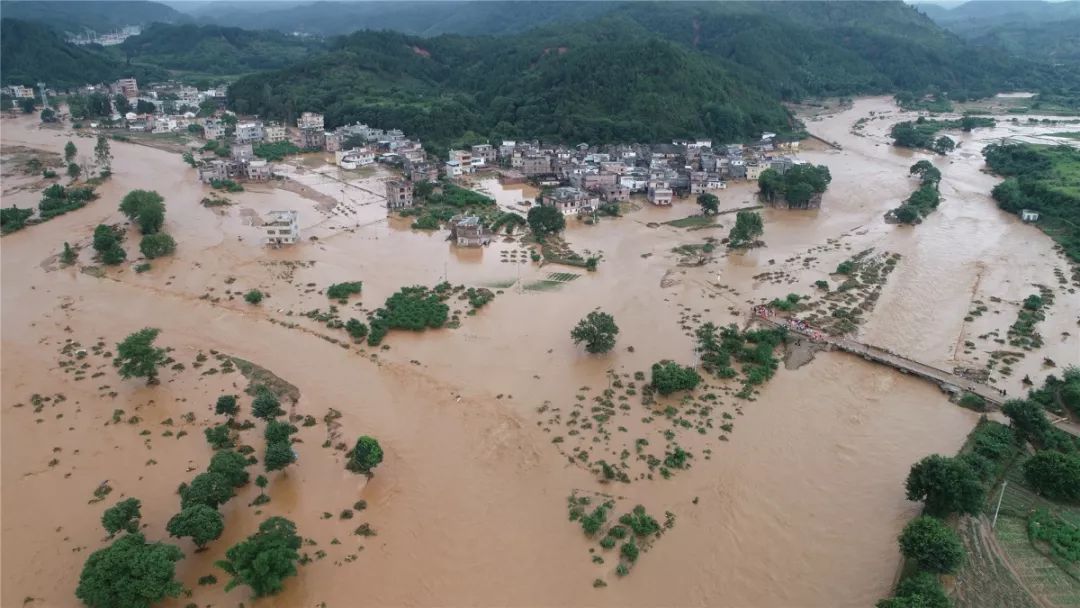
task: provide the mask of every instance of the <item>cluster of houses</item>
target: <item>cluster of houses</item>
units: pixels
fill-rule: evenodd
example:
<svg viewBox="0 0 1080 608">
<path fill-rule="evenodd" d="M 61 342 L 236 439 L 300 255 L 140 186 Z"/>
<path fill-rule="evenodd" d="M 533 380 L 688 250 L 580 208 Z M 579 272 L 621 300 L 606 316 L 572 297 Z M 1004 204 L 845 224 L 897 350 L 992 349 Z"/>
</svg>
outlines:
<svg viewBox="0 0 1080 608">
<path fill-rule="evenodd" d="M 626 201 L 633 194 L 644 194 L 650 203 L 661 206 L 671 205 L 674 198 L 724 189 L 730 180 L 756 180 L 765 169 L 773 168 L 782 174 L 799 162 L 790 155 L 798 151 L 798 142 L 777 142 L 774 133 L 764 133 L 760 141 L 750 145 L 736 144 L 716 146 L 709 140 L 655 144 L 614 145 L 599 147 L 582 144 L 575 146 L 544 146 L 537 142 L 504 141 L 498 147 L 488 144 L 475 145 L 468 150 L 450 150 L 444 172 L 449 179 L 491 169 L 497 170 L 504 182 L 532 181 L 546 189 L 540 204 L 553 206 L 566 215 L 595 211 L 600 205 Z"/>
</svg>

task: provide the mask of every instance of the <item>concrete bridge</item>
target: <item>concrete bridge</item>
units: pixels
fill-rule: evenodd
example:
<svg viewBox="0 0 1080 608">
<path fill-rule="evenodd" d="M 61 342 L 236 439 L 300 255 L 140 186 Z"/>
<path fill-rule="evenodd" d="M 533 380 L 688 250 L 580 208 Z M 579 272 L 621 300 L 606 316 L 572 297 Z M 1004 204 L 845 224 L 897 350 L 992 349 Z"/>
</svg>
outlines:
<svg viewBox="0 0 1080 608">
<path fill-rule="evenodd" d="M 977 381 L 908 358 L 884 349 L 849 339 L 828 336 L 811 328 L 803 330 L 793 326 L 784 320 L 763 317 L 757 314 L 751 314 L 752 321 L 775 327 L 782 327 L 817 343 L 826 344 L 832 349 L 840 350 L 860 356 L 867 360 L 891 367 L 903 373 L 919 377 L 937 384 L 945 392 L 959 396 L 966 392 L 972 393 L 984 399 L 988 407 L 1000 407 L 1008 397 L 1002 395 L 999 389 Z"/>
</svg>

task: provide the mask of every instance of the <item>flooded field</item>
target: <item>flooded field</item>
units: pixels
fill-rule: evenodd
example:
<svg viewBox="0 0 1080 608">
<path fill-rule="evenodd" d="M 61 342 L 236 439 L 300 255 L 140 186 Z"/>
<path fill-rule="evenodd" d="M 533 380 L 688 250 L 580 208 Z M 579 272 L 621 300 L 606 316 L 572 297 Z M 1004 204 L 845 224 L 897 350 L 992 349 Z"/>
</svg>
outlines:
<svg viewBox="0 0 1080 608">
<path fill-rule="evenodd" d="M 219 393 L 240 393 L 249 382 L 210 352 L 254 362 L 298 387 L 301 397 L 289 413 L 313 416 L 317 424 L 300 427 L 297 464 L 271 477 L 266 506 L 248 507 L 259 491 L 250 485 L 224 506 L 225 534 L 201 553 L 185 538 L 177 574 L 194 595 L 166 605 L 251 605 L 248 588 L 222 592 L 226 575 L 212 564 L 270 514 L 293 519 L 312 559 L 269 605 L 678 606 L 868 606 L 889 592 L 900 558 L 894 538 L 919 507 L 905 500 L 902 485 L 910 464 L 930 452 L 954 453 L 978 416 L 951 404 L 937 387 L 841 353 L 824 353 L 797 370 L 781 369 L 752 402 L 713 379 L 715 426 L 677 428 L 630 396 L 609 437 L 569 432 L 565 414 L 615 385 L 628 386 L 656 360 L 696 361 L 688 331 L 701 322 L 744 323 L 750 305 L 795 293 L 808 296 L 843 261 L 867 249 L 901 255 L 857 333 L 858 339 L 943 368 L 986 366 L 1025 298 L 1044 284 L 1056 296 L 1039 330 L 1046 344 L 991 374 L 993 384 L 1018 395 L 1025 374 L 1035 382 L 1079 358 L 1080 298 L 1070 291 L 1068 265 L 1039 230 L 999 211 L 988 193 L 998 179 L 982 172 L 981 146 L 1004 137 L 1061 131 L 1061 127 L 1008 124 L 955 136 L 961 147 L 947 158 L 894 149 L 885 134 L 894 122 L 911 117 L 880 97 L 808 121 L 809 131 L 843 148 L 804 144 L 801 159 L 829 166 L 834 179 L 819 211 L 764 210 L 766 247 L 730 255 L 719 249 L 701 265 L 682 265 L 674 248 L 726 236 L 735 215 L 720 215 L 714 228 L 693 230 L 665 224 L 698 212 L 690 198 L 665 209 L 646 207 L 590 225 L 571 219 L 565 237 L 575 251 L 602 256 L 598 271 L 532 262 L 520 238 L 500 238 L 483 249 L 457 249 L 444 231 L 412 231 L 406 218 L 388 218 L 380 198 L 386 169 L 344 173 L 313 161 L 291 169 L 290 189 L 254 186 L 212 209 L 199 203 L 209 192 L 175 153 L 113 141 L 113 175 L 89 206 L 0 239 L 2 326 L 2 605 L 70 606 L 83 560 L 104 543 L 100 512 L 124 496 L 141 498 L 146 537 L 166 539 L 165 524 L 178 509 L 177 485 L 204 469 L 212 453 L 203 436 Z M 496 299 L 471 316 L 460 303 L 461 327 L 421 333 L 390 332 L 381 349 L 358 345 L 304 313 L 333 304 L 319 292 L 332 283 L 360 280 L 364 289 L 339 314 L 361 317 L 403 286 L 448 282 L 495 290 Z M 166 230 L 178 240 L 177 252 L 141 274 L 124 264 L 97 277 L 80 269 L 94 264 L 89 239 L 96 224 L 121 222 L 118 200 L 133 188 L 155 189 L 167 199 Z M 575 492 L 612 494 L 622 510 L 639 503 L 660 520 L 670 511 L 675 521 L 624 577 L 615 576 L 616 555 L 598 565 L 580 526 L 567 519 L 567 498 Z M 158 386 L 120 379 L 107 357 L 92 351 L 72 369 L 69 340 L 110 350 L 128 333 L 147 326 L 162 329 L 159 341 L 184 368 L 166 370 Z M 645 439 L 662 458 L 666 432 L 692 455 L 690 467 L 665 480 L 634 461 L 630 483 L 601 483 L 575 450 L 589 452 L 588 463 Z M 907 167 L 925 157 L 941 167 L 943 203 L 921 226 L 897 227 L 882 218 L 916 187 Z M 590 357 L 568 339 L 573 324 L 597 307 L 613 315 L 621 331 L 614 352 Z M 298 210 L 303 243 L 280 250 L 261 247 L 257 218 L 272 210 Z M 387 456 L 370 481 L 344 470 L 344 452 L 320 445 L 376 436 Z M 40 129 L 32 120 L 4 118 L 1 144 L 59 152 L 72 134 Z M 506 209 L 535 197 L 535 189 L 484 180 L 477 185 Z M 736 184 L 718 193 L 723 211 L 755 204 L 755 185 Z M 3 205 L 34 206 L 41 193 L 5 185 Z M 83 247 L 76 267 L 61 267 L 56 259 L 65 241 Z M 270 296 L 258 308 L 243 302 L 242 293 L 257 288 Z M 89 503 L 104 479 L 114 491 L 101 503 Z M 368 507 L 345 521 L 338 514 L 361 499 Z M 261 430 L 242 433 L 261 458 Z M 200 586 L 196 580 L 213 572 L 222 583 Z M 136 257 L 135 230 L 128 230 L 129 259 Z M 343 415 L 332 425 L 323 422 L 331 407 Z M 77 147 L 91 150 L 94 139 L 73 137 Z M 377 536 L 353 534 L 366 522 Z"/>
</svg>

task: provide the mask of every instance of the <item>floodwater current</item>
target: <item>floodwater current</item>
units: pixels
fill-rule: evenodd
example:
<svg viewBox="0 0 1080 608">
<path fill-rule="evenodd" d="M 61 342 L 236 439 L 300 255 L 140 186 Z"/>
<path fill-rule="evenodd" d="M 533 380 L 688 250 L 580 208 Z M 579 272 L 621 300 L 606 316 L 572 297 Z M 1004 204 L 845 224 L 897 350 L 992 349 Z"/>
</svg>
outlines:
<svg viewBox="0 0 1080 608">
<path fill-rule="evenodd" d="M 984 365 L 995 345 L 976 336 L 1009 327 L 1019 302 L 1042 283 L 1058 292 L 1041 330 L 1047 344 L 993 380 L 1012 395 L 1021 392 L 1020 377 L 1044 378 L 1043 357 L 1065 364 L 1080 361 L 1076 327 L 1080 301 L 1059 287 L 1054 270 L 1069 270 L 1048 237 L 999 210 L 987 194 L 998 179 L 981 171 L 980 147 L 1003 136 L 1053 129 L 1008 125 L 958 136 L 960 148 L 946 159 L 889 147 L 886 129 L 905 116 L 886 98 L 869 98 L 807 122 L 809 130 L 843 149 L 805 144 L 800 158 L 829 166 L 834 179 L 820 211 L 764 210 L 766 248 L 716 257 L 702 266 L 680 266 L 672 248 L 725 235 L 735 216 L 720 215 L 720 229 L 691 231 L 662 224 L 697 211 L 689 199 L 664 210 L 647 206 L 592 226 L 570 220 L 565 239 L 577 251 L 602 255 L 598 271 L 532 263 L 517 239 L 500 239 L 485 249 L 456 250 L 442 231 L 414 232 L 406 220 L 388 217 L 378 198 L 385 169 L 353 174 L 316 166 L 293 170 L 301 193 L 259 186 L 231 195 L 229 207 L 207 208 L 198 203 L 208 192 L 175 153 L 113 141 L 113 175 L 88 207 L 0 239 L 2 330 L 2 605 L 71 606 L 85 556 L 105 544 L 100 511 L 123 496 L 141 498 L 146 537 L 166 540 L 165 523 L 178 509 L 177 485 L 204 469 L 211 454 L 201 431 L 213 423 L 212 403 L 221 392 L 239 392 L 247 383 L 237 374 L 205 374 L 192 363 L 212 350 L 252 361 L 299 387 L 301 398 L 291 412 L 319 420 L 299 432 L 298 463 L 271 476 L 268 505 L 249 507 L 258 491 L 249 486 L 225 506 L 226 534 L 198 554 L 188 539 L 174 540 L 186 554 L 177 575 L 195 595 L 165 605 L 250 605 L 248 588 L 222 592 L 226 575 L 212 564 L 270 514 L 295 520 L 312 559 L 268 606 L 343 606 L 867 606 L 888 593 L 900 559 L 894 539 L 919 506 L 904 499 L 903 480 L 912 462 L 930 453 L 954 453 L 978 418 L 931 385 L 842 353 L 823 353 L 799 370 L 781 369 L 752 402 L 721 397 L 735 425 L 729 436 L 679 437 L 695 457 L 691 468 L 674 476 L 607 485 L 557 451 L 541 405 L 569 406 L 585 386 L 594 393 L 608 385 L 608 372 L 634 374 L 662 358 L 693 362 L 693 343 L 681 327 L 685 313 L 721 324 L 744 322 L 747 306 L 792 292 L 806 294 L 841 261 L 869 247 L 903 255 L 857 338 L 941 367 Z M 496 299 L 455 329 L 388 335 L 386 350 L 341 346 L 321 337 L 333 333 L 299 313 L 330 305 L 316 290 L 344 280 L 363 280 L 363 293 L 342 315 L 361 316 L 402 286 L 444 281 L 499 289 Z M 176 255 L 139 274 L 126 264 L 99 277 L 55 261 L 65 241 L 82 247 L 78 266 L 92 266 L 90 236 L 96 224 L 121 222 L 118 200 L 135 188 L 155 189 L 167 198 L 166 230 L 179 242 Z M 623 579 L 613 575 L 614 559 L 594 565 L 579 524 L 568 522 L 566 499 L 574 491 L 608 493 L 677 518 Z M 141 327 L 156 327 L 182 369 L 166 371 L 157 387 L 119 378 L 106 358 L 90 352 L 83 380 L 60 364 L 66 339 L 106 349 Z M 917 228 L 886 225 L 881 217 L 915 188 L 906 168 L 923 157 L 941 167 L 943 204 Z M 602 357 L 586 355 L 567 335 L 574 323 L 595 307 L 613 314 L 621 330 L 617 349 Z M 69 137 L 87 154 L 95 140 L 37 126 L 30 118 L 4 118 L 0 142 L 60 152 Z M 264 250 L 253 218 L 275 209 L 299 210 L 303 243 L 290 248 Z M 343 470 L 343 453 L 321 445 L 377 436 L 387 456 L 370 481 Z M 737 183 L 719 194 L 723 210 L 754 203 L 754 187 Z M 508 207 L 536 193 L 487 181 L 480 185 Z M 632 399 L 627 436 L 659 432 L 641 421 L 642 405 Z M 553 289 L 528 288 L 559 271 L 582 275 Z M 11 191 L 2 204 L 36 205 L 37 191 Z M 975 321 L 964 321 L 975 300 L 1001 299 Z M 270 295 L 258 308 L 235 296 L 255 287 Z M 262 434 L 253 429 L 243 437 L 261 459 Z M 104 480 L 114 491 L 102 503 L 88 503 Z M 338 514 L 363 498 L 368 506 L 345 521 Z M 321 421 L 331 407 L 343 414 L 334 430 Z M 128 258 L 137 257 L 137 229 L 128 228 Z M 791 283 L 762 280 L 763 272 L 783 272 Z M 370 523 L 377 536 L 353 535 L 359 523 Z M 213 572 L 222 583 L 201 587 L 196 580 Z M 33 394 L 54 397 L 35 412 Z M 853 124 L 871 118 L 857 135 Z"/>
</svg>

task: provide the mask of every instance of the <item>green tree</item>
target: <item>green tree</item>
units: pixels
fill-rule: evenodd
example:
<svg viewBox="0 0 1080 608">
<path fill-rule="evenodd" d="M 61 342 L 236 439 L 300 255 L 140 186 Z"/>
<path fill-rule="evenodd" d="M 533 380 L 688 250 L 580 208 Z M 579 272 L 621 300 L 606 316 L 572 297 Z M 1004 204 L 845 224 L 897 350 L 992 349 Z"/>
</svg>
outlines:
<svg viewBox="0 0 1080 608">
<path fill-rule="evenodd" d="M 67 167 L 67 175 L 73 179 L 77 179 L 81 174 L 81 169 L 78 164 L 73 163 L 69 163 Z"/>
<path fill-rule="evenodd" d="M 651 371 L 651 386 L 662 395 L 668 395 L 679 390 L 693 390 L 699 383 L 701 379 L 699 374 L 692 368 L 687 366 L 682 366 L 670 360 L 665 360 L 653 364 Z"/>
<path fill-rule="evenodd" d="M 576 325 L 570 334 L 575 344 L 585 343 L 586 350 L 590 353 L 606 353 L 614 347 L 619 329 L 610 314 L 598 311 L 592 311 Z"/>
<path fill-rule="evenodd" d="M 289 441 L 279 441 L 277 442 L 269 442 L 266 446 L 263 460 L 265 469 L 268 472 L 283 470 L 296 460 L 296 456 Z"/>
<path fill-rule="evenodd" d="M 147 543 L 144 536 L 138 533 L 131 533 L 120 537 L 109 546 L 92 553 L 84 564 L 75 593 L 76 597 L 91 608 L 146 608 L 168 597 L 178 597 L 183 589 L 182 584 L 175 579 L 175 563 L 183 558 L 183 554 L 176 546 L 162 543 Z"/>
<path fill-rule="evenodd" d="M 64 159 L 65 163 L 71 163 L 75 158 L 77 154 L 77 149 L 74 143 L 70 140 L 65 144 L 64 151 Z"/>
<path fill-rule="evenodd" d="M 40 118 L 42 122 L 46 123 L 50 123 L 57 122 L 58 120 L 56 112 L 50 108 L 44 108 L 40 114 Z"/>
<path fill-rule="evenodd" d="M 148 259 L 153 259 L 169 255 L 175 252 L 176 244 L 174 239 L 168 234 L 159 232 L 152 234 L 144 234 L 140 242 L 140 250 L 144 257 Z"/>
<path fill-rule="evenodd" d="M 164 221 L 165 207 L 163 197 L 155 191 L 141 190 L 133 190 L 124 196 L 120 204 L 120 211 L 131 221 L 139 224 L 141 232 L 145 235 L 154 234 L 160 231 Z"/>
<path fill-rule="evenodd" d="M 218 450 L 233 447 L 234 441 L 231 427 L 227 424 L 220 424 L 204 429 L 204 433 L 207 441 L 213 449 Z"/>
<path fill-rule="evenodd" d="M 922 570 L 939 574 L 950 574 L 955 572 L 962 562 L 964 555 L 963 545 L 955 532 L 947 525 L 937 518 L 929 516 L 921 516 L 908 523 L 899 538 L 900 551 L 906 558 L 915 560 Z"/>
<path fill-rule="evenodd" d="M 187 164 L 193 168 L 195 168 L 199 165 L 191 151 L 186 151 L 182 153 L 182 160 Z"/>
<path fill-rule="evenodd" d="M 35 112 L 36 108 L 36 103 L 34 98 L 21 98 L 19 102 L 20 107 L 25 114 L 31 114 Z"/>
<path fill-rule="evenodd" d="M 216 509 L 204 504 L 194 504 L 185 508 L 171 518 L 167 524 L 166 529 L 172 538 L 190 537 L 197 547 L 202 548 L 209 542 L 220 537 L 224 529 L 224 518 Z"/>
<path fill-rule="evenodd" d="M 252 415 L 257 418 L 269 421 L 275 417 L 285 413 L 280 406 L 280 402 L 274 393 L 268 389 L 261 387 L 257 392 L 252 404 Z"/>
<path fill-rule="evenodd" d="M 301 539 L 296 533 L 295 523 L 281 517 L 273 517 L 260 524 L 258 532 L 227 550 L 225 560 L 219 561 L 215 564 L 233 577 L 225 587 L 226 592 L 240 585 L 249 585 L 257 598 L 276 594 L 282 590 L 286 578 L 297 574 L 296 563 L 299 559 L 298 549 L 301 545 Z"/>
<path fill-rule="evenodd" d="M 353 449 L 350 453 L 347 468 L 354 472 L 358 472 L 370 475 L 373 469 L 382 462 L 384 454 L 382 449 L 377 440 L 369 436 L 361 436 L 357 441 Z"/>
<path fill-rule="evenodd" d="M 198 475 L 186 486 L 180 492 L 182 510 L 197 504 L 202 504 L 215 509 L 222 504 L 226 502 L 234 496 L 234 487 L 228 478 L 218 473 L 208 471 Z"/>
<path fill-rule="evenodd" d="M 1036 492 L 1052 499 L 1073 502 L 1080 501 L 1080 454 L 1074 452 L 1067 454 L 1051 450 L 1043 450 L 1038 452 L 1024 463 L 1023 468 L 1025 479 Z"/>
<path fill-rule="evenodd" d="M 253 305 L 258 305 L 263 300 L 264 296 L 263 292 L 257 289 L 253 289 L 249 291 L 244 295 L 245 301 Z"/>
<path fill-rule="evenodd" d="M 298 432 L 297 427 L 287 422 L 280 421 L 275 419 L 269 419 L 264 432 L 264 438 L 268 443 L 279 442 L 290 443 L 290 436 Z"/>
<path fill-rule="evenodd" d="M 154 347 L 154 341 L 161 331 L 155 328 L 145 328 L 127 336 L 117 347 L 117 353 L 113 364 L 118 366 L 121 377 L 126 379 L 135 377 L 140 378 L 146 378 L 149 385 L 157 380 L 157 368 L 163 365 L 168 356 L 166 349 Z"/>
<path fill-rule="evenodd" d="M 116 245 L 102 252 L 100 256 L 102 263 L 109 265 L 117 265 L 123 263 L 126 258 L 126 252 L 118 243 Z"/>
<path fill-rule="evenodd" d="M 117 113 L 124 115 L 132 110 L 129 102 L 123 94 L 118 93 L 114 96 L 113 100 L 115 107 Z"/>
<path fill-rule="evenodd" d="M 933 150 L 939 154 L 946 154 L 954 150 L 956 146 L 954 140 L 953 140 L 947 136 L 942 135 L 934 141 Z"/>
<path fill-rule="evenodd" d="M 221 449 L 214 453 L 208 467 L 208 472 L 219 474 L 226 478 L 234 487 L 241 487 L 249 483 L 249 474 L 246 469 L 249 464 L 247 458 L 238 452 L 231 449 Z"/>
<path fill-rule="evenodd" d="M 73 265 L 77 260 L 77 252 L 71 247 L 69 243 L 65 241 L 63 251 L 60 258 L 61 263 L 65 265 Z"/>
<path fill-rule="evenodd" d="M 541 240 L 549 234 L 554 234 L 562 231 L 565 227 L 565 218 L 559 210 L 552 206 L 536 205 L 529 209 L 527 216 L 527 222 L 535 238 Z"/>
<path fill-rule="evenodd" d="M 121 531 L 137 532 L 139 526 L 141 502 L 135 498 L 129 498 L 119 502 L 104 512 L 102 518 L 102 525 L 111 538 Z"/>
<path fill-rule="evenodd" d="M 701 207 L 703 214 L 709 215 L 710 214 L 714 214 L 718 211 L 719 203 L 719 198 L 710 193 L 705 193 L 697 196 L 697 204 Z"/>
<path fill-rule="evenodd" d="M 763 234 L 763 222 L 760 214 L 752 211 L 739 211 L 736 216 L 736 222 L 729 234 L 729 246 L 733 248 L 743 247 L 753 244 L 757 238 Z"/>
<path fill-rule="evenodd" d="M 236 416 L 239 412 L 238 400 L 236 395 L 226 394 L 218 397 L 215 406 L 215 413 L 219 415 L 224 415 L 230 418 Z"/>
<path fill-rule="evenodd" d="M 924 502 L 928 515 L 945 516 L 953 513 L 970 514 L 977 513 L 984 499 L 984 489 L 980 483 L 976 472 L 963 460 L 936 455 L 926 457 L 913 465 L 906 481 L 906 493 L 908 500 Z"/>
<path fill-rule="evenodd" d="M 99 135 L 94 150 L 96 164 L 101 168 L 102 172 L 106 172 L 111 171 L 111 165 L 112 155 L 108 141 L 103 135 Z"/>
<path fill-rule="evenodd" d="M 895 596 L 878 602 L 875 608 L 952 608 L 952 604 L 945 593 L 937 576 L 925 572 L 903 579 L 897 587 Z"/>
<path fill-rule="evenodd" d="M 255 485 L 260 489 L 260 494 L 263 494 L 268 484 L 268 479 L 263 475 L 261 474 L 256 477 L 255 481 Z"/>
</svg>

